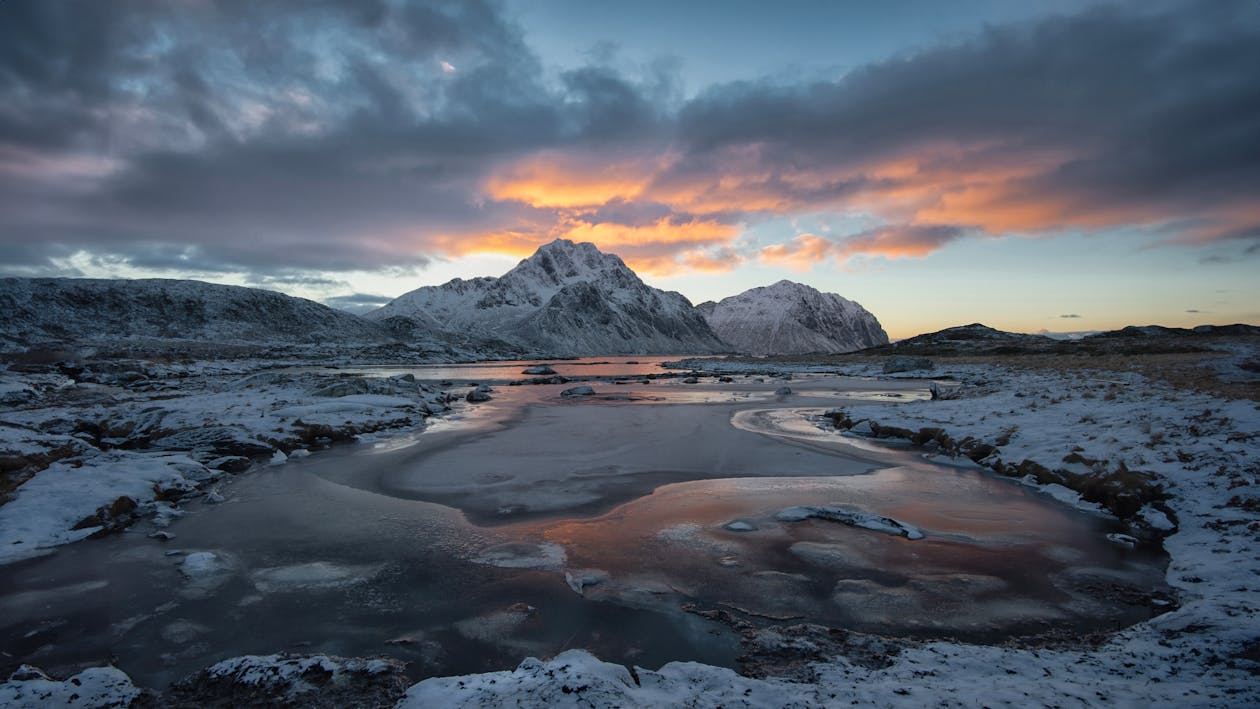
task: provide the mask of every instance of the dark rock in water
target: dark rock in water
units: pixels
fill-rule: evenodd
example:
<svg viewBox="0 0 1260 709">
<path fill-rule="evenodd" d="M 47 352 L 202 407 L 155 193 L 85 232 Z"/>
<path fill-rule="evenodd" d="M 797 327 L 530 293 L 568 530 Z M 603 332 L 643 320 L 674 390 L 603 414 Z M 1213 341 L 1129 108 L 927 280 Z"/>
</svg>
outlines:
<svg viewBox="0 0 1260 709">
<path fill-rule="evenodd" d="M 561 395 L 565 397 L 577 397 L 594 395 L 595 393 L 594 389 L 589 386 L 579 386 L 562 391 Z"/>
<path fill-rule="evenodd" d="M 467 394 L 465 398 L 467 402 L 476 403 L 489 401 L 493 398 L 489 395 L 492 389 L 485 385 L 478 385 Z"/>
<path fill-rule="evenodd" d="M 556 375 L 548 377 L 538 377 L 528 380 L 526 380 L 528 384 L 535 384 L 539 385 L 552 384 L 562 384 L 567 383 L 571 380 L 561 375 Z"/>
<path fill-rule="evenodd" d="M 695 377 L 687 377 L 682 380 L 683 383 L 688 384 L 694 384 L 698 383 L 698 379 Z"/>
<path fill-rule="evenodd" d="M 930 370 L 935 366 L 931 359 L 919 357 L 898 357 L 891 357 L 885 360 L 883 367 L 883 373 L 895 373 L 919 370 Z"/>
<path fill-rule="evenodd" d="M 929 384 L 930 395 L 932 400 L 951 400 L 960 398 L 963 390 L 962 385 L 947 386 L 949 385 L 942 385 L 934 381 Z"/>
<path fill-rule="evenodd" d="M 392 707 L 405 693 L 411 682 L 405 674 L 405 663 L 392 659 L 349 659 L 319 655 L 306 657 L 281 655 L 233 657 L 175 682 L 155 706 L 218 708 L 253 707 L 305 707 L 327 709 L 352 706 L 373 707 Z"/>
<path fill-rule="evenodd" d="M 553 375 L 557 373 L 553 368 L 547 365 L 536 365 L 523 370 L 522 374 L 533 375 Z"/>
<path fill-rule="evenodd" d="M 790 395 L 793 393 L 790 387 L 783 386 L 778 388 L 774 393 L 778 396 L 783 396 Z"/>
<path fill-rule="evenodd" d="M 729 376 L 721 376 L 718 381 L 721 383 L 733 383 L 733 378 Z"/>
</svg>

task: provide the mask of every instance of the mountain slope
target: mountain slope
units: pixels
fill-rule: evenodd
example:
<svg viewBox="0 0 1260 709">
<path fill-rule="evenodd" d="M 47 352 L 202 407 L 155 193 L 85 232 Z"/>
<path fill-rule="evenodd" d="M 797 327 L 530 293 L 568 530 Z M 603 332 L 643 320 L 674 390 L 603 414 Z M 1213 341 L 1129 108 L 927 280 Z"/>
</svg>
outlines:
<svg viewBox="0 0 1260 709">
<path fill-rule="evenodd" d="M 539 248 L 536 253 L 499 278 L 456 279 L 439 286 L 427 286 L 408 293 L 364 317 L 380 321 L 397 317 L 430 319 L 447 332 L 463 332 L 520 343 L 556 354 L 574 355 L 668 353 L 712 353 L 725 348 L 682 294 L 658 290 L 643 283 L 617 256 L 600 252 L 593 244 L 556 240 Z"/>
<path fill-rule="evenodd" d="M 860 305 L 833 293 L 823 293 L 808 286 L 784 280 L 769 286 L 755 288 L 717 302 L 704 303 L 697 308 L 717 335 L 739 352 L 756 355 L 847 352 L 888 343 L 888 337 L 877 319 Z"/>
<path fill-rule="evenodd" d="M 382 343 L 395 339 L 377 324 L 318 303 L 266 290 L 185 280 L 141 279 L 0 278 L 0 343 L 15 345 L 56 342 L 71 344 L 107 343 L 122 340 L 186 340 L 217 343 Z"/>
</svg>

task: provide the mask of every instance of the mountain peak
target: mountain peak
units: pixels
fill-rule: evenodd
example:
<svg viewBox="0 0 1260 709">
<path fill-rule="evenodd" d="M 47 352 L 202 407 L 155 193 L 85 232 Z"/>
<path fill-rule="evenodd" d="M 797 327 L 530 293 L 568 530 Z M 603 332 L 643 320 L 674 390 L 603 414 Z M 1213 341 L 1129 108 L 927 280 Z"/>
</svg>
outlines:
<svg viewBox="0 0 1260 709">
<path fill-rule="evenodd" d="M 621 286 L 641 283 L 637 276 L 615 255 L 603 253 L 592 243 L 557 239 L 539 247 L 533 255 L 523 260 L 502 278 L 514 287 L 527 290 L 549 298 L 561 288 L 572 283 L 610 280 Z"/>
<path fill-rule="evenodd" d="M 856 303 L 833 293 L 824 293 L 810 286 L 787 280 L 781 280 L 769 286 L 754 288 L 716 303 L 702 305 L 698 309 L 718 336 L 741 352 L 758 355 L 850 351 L 887 343 L 888 337 L 874 316 Z"/>
<path fill-rule="evenodd" d="M 558 239 L 543 245 L 500 278 L 487 278 L 419 288 L 366 315 L 370 319 L 382 319 L 397 315 L 405 317 L 431 317 L 442 329 L 481 334 L 559 354 L 640 354 L 649 352 L 710 353 L 722 350 L 722 344 L 683 295 L 649 287 L 616 255 L 603 253 L 592 243 Z"/>
</svg>

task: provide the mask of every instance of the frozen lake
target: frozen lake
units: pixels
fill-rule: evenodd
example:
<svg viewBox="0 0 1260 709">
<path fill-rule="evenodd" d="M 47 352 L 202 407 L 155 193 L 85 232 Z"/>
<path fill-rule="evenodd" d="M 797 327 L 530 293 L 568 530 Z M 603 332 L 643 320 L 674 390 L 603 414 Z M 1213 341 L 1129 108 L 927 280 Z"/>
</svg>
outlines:
<svg viewBox="0 0 1260 709">
<path fill-rule="evenodd" d="M 10 659 L 54 670 L 110 660 L 142 684 L 156 687 L 227 656 L 277 652 L 388 655 L 409 661 L 414 678 L 512 668 L 522 659 L 581 646 L 608 660 L 653 667 L 675 659 L 734 666 L 739 638 L 726 627 L 682 609 L 726 610 L 757 623 L 809 622 L 875 633 L 994 642 L 1017 636 L 1113 629 L 1150 617 L 1149 605 L 1128 597 L 1162 586 L 1163 559 L 1108 543 L 1109 523 L 1065 507 L 1010 481 L 820 431 L 808 417 L 847 400 L 923 398 L 927 383 L 797 374 L 791 382 L 736 376 L 732 382 L 642 378 L 661 372 L 658 358 L 610 358 L 550 363 L 564 377 L 594 377 L 595 396 L 566 399 L 560 392 L 574 384 L 508 386 L 530 362 L 352 370 L 375 375 L 410 374 L 435 381 L 492 383 L 491 402 L 467 405 L 422 433 L 339 447 L 235 477 L 224 489 L 225 503 L 194 506 L 170 527 L 171 542 L 150 539 L 147 522 L 117 536 L 66 546 L 53 555 L 7 566 L 0 580 L 0 643 Z M 799 507 L 838 509 L 860 521 L 886 518 L 923 535 L 917 538 L 799 514 Z"/>
</svg>

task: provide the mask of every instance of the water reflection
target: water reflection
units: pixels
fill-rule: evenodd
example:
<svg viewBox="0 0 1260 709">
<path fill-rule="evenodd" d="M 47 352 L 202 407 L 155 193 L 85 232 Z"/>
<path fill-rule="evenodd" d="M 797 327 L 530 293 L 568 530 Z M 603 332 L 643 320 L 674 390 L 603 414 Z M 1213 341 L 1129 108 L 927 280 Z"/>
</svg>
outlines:
<svg viewBox="0 0 1260 709">
<path fill-rule="evenodd" d="M 386 654 L 410 661 L 413 677 L 511 668 L 526 656 L 584 646 L 611 660 L 653 667 L 675 659 L 733 666 L 740 650 L 733 632 L 681 609 L 685 603 L 734 611 L 758 622 L 806 621 L 879 633 L 992 640 L 1049 629 L 1111 629 L 1151 615 L 1146 593 L 1161 586 L 1162 560 L 1105 542 L 1106 523 L 1046 501 L 1009 482 L 923 460 L 908 452 L 860 450 L 808 418 L 846 398 L 926 395 L 922 384 L 812 375 L 795 377 L 791 396 L 775 393 L 783 382 L 761 377 L 622 385 L 600 381 L 594 397 L 563 398 L 563 385 L 498 386 L 491 402 L 464 406 L 423 433 L 339 448 L 237 477 L 225 488 L 226 504 L 198 506 L 172 526 L 173 542 L 148 539 L 145 525 L 122 535 L 67 547 L 50 557 L 10 565 L 0 577 L 0 652 L 56 671 L 110 660 L 153 687 L 228 656 L 286 650 L 354 655 Z M 917 526 L 926 536 L 917 541 L 822 519 L 783 520 L 779 512 L 796 505 L 840 505 Z M 422 368 L 427 379 L 518 380 L 528 362 Z M 611 364 L 554 362 L 557 372 L 616 377 L 662 371 L 650 358 L 608 358 Z M 374 374 L 416 373 L 418 368 L 371 368 Z"/>
</svg>

